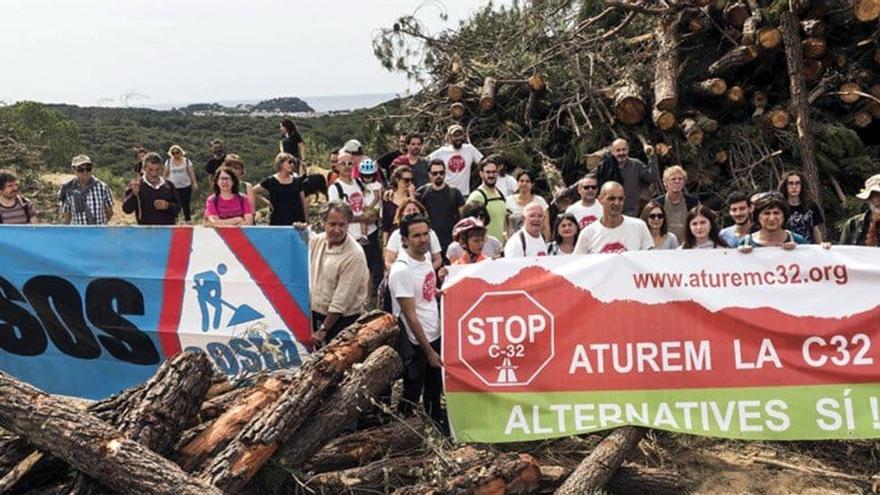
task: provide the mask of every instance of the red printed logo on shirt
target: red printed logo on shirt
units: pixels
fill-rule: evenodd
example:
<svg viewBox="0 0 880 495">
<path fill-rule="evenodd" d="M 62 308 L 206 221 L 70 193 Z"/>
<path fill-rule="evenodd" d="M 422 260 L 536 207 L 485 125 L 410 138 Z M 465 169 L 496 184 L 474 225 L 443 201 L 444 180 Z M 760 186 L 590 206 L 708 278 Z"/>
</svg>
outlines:
<svg viewBox="0 0 880 495">
<path fill-rule="evenodd" d="M 605 245 L 600 251 L 600 253 L 621 253 L 627 251 L 626 247 L 620 242 L 614 242 Z"/>
<path fill-rule="evenodd" d="M 450 172 L 455 173 L 459 173 L 465 169 L 466 163 L 464 159 L 461 155 L 456 154 L 450 157 L 448 161 L 447 166 Z"/>
<path fill-rule="evenodd" d="M 348 196 L 349 204 L 353 211 L 353 213 L 358 214 L 362 212 L 364 208 L 364 199 L 362 193 L 356 192 Z"/>
<path fill-rule="evenodd" d="M 594 215 L 588 215 L 583 217 L 580 221 L 580 228 L 582 229 L 588 226 L 597 220 L 597 217 Z"/>
<path fill-rule="evenodd" d="M 423 293 L 423 297 L 425 301 L 434 301 L 436 292 L 436 279 L 435 274 L 433 270 L 429 271 L 424 280 L 422 289 Z"/>
</svg>

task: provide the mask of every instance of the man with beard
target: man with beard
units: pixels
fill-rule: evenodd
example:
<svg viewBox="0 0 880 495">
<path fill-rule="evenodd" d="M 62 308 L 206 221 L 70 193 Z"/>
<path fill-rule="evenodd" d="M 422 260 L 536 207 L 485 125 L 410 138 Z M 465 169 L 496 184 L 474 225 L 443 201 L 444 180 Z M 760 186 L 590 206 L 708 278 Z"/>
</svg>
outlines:
<svg viewBox="0 0 880 495">
<path fill-rule="evenodd" d="M 571 214 L 577 219 L 580 229 L 584 229 L 602 216 L 603 212 L 602 205 L 596 199 L 598 192 L 598 181 L 594 175 L 588 175 L 578 181 L 577 188 L 581 200 L 569 206 L 565 211 L 566 214 Z"/>
<path fill-rule="evenodd" d="M 623 207 L 623 214 L 632 217 L 637 217 L 640 212 L 640 198 L 642 187 L 659 181 L 659 171 L 654 154 L 647 165 L 642 161 L 629 157 L 629 143 L 623 138 L 612 141 L 611 152 L 612 157 L 607 157 L 599 164 L 596 173 L 600 189 L 607 181 L 613 181 L 622 185 L 625 195 L 625 203 Z"/>
<path fill-rule="evenodd" d="M 391 165 L 391 173 L 396 166 L 403 165 L 407 165 L 412 169 L 414 178 L 414 185 L 418 188 L 424 186 L 429 182 L 428 167 L 428 161 L 421 157 L 423 140 L 421 135 L 417 133 L 411 133 L 406 136 L 406 146 L 407 152 L 394 160 Z"/>
<path fill-rule="evenodd" d="M 447 182 L 466 196 L 470 193 L 470 181 L 472 165 L 483 159 L 483 154 L 472 145 L 466 142 L 464 128 L 460 125 L 456 124 L 449 127 L 447 133 L 447 144 L 437 149 L 428 156 L 428 160 L 440 159 L 445 162 L 447 174 Z"/>
<path fill-rule="evenodd" d="M 729 215 L 734 222 L 734 224 L 721 230 L 719 234 L 722 239 L 730 246 L 738 246 L 741 239 L 752 232 L 753 226 L 751 215 L 752 207 L 750 197 L 741 191 L 735 191 L 728 196 L 727 201 Z"/>
<path fill-rule="evenodd" d="M 212 157 L 206 162 L 206 170 L 212 186 L 213 188 L 213 179 L 217 170 L 224 162 L 226 158 L 226 155 L 224 143 L 219 139 L 215 139 L 210 142 Z"/>
<path fill-rule="evenodd" d="M 677 239 L 685 239 L 687 230 L 686 220 L 689 212 L 700 203 L 698 197 L 684 191 L 687 178 L 687 173 L 680 165 L 674 165 L 665 169 L 663 173 L 663 183 L 666 190 L 666 194 L 655 197 L 653 201 L 661 205 L 666 215 L 667 226 L 669 231 L 673 233 Z"/>
<path fill-rule="evenodd" d="M 430 162 L 428 169 L 430 182 L 417 190 L 417 199 L 424 205 L 431 220 L 432 227 L 440 242 L 444 256 L 449 245 L 452 241 L 452 232 L 453 228 L 460 218 L 460 210 L 464 204 L 464 199 L 460 191 L 448 185 L 445 180 L 445 163 L 441 160 L 437 159 Z"/>
<path fill-rule="evenodd" d="M 625 216 L 623 212 L 625 200 L 624 189 L 622 185 L 613 181 L 608 181 L 601 188 L 599 200 L 603 207 L 603 217 L 580 232 L 574 251 L 575 254 L 610 253 L 619 253 L 627 251 L 653 249 L 653 240 L 647 225 L 641 219 Z"/>
<path fill-rule="evenodd" d="M 487 227 L 488 234 L 498 239 L 503 239 L 507 211 L 505 197 L 497 190 L 496 185 L 499 167 L 497 157 L 491 156 L 483 160 L 480 164 L 480 176 L 482 181 L 481 185 L 468 195 L 467 202 L 475 202 L 485 206 L 490 218 L 489 224 Z"/>
<path fill-rule="evenodd" d="M 39 223 L 36 211 L 31 201 L 19 194 L 17 177 L 12 172 L 0 170 L 0 224 L 20 224 Z"/>
<path fill-rule="evenodd" d="M 309 236 L 309 261 L 310 305 L 312 313 L 313 333 L 312 340 L 319 344 L 329 341 L 343 329 L 356 321 L 367 303 L 368 295 L 369 274 L 365 255 L 361 247 L 352 236 L 348 234 L 348 227 L 354 215 L 348 203 L 336 200 L 324 204 L 321 213 L 324 229 L 323 233 Z"/>
<path fill-rule="evenodd" d="M 541 234 L 544 224 L 544 209 L 539 203 L 530 203 L 524 207 L 523 212 L 524 221 L 523 227 L 516 232 L 507 240 L 504 250 L 504 254 L 505 258 L 517 258 L 535 256 L 547 256 L 546 243 Z"/>
<path fill-rule="evenodd" d="M 880 174 L 876 174 L 866 180 L 864 188 L 855 196 L 866 202 L 869 208 L 867 212 L 852 217 L 847 220 L 840 237 L 840 244 L 880 247 Z"/>
<path fill-rule="evenodd" d="M 400 354 L 405 364 L 403 398 L 400 409 L 407 414 L 412 406 L 422 400 L 427 413 L 439 426 L 444 427 L 446 422 L 441 407 L 442 381 L 441 340 L 438 306 L 436 302 L 436 276 L 428 253 L 430 245 L 430 232 L 428 219 L 418 214 L 403 217 L 399 227 L 404 247 L 390 269 L 389 286 L 392 297 L 392 313 L 402 320 L 406 334 Z"/>
</svg>

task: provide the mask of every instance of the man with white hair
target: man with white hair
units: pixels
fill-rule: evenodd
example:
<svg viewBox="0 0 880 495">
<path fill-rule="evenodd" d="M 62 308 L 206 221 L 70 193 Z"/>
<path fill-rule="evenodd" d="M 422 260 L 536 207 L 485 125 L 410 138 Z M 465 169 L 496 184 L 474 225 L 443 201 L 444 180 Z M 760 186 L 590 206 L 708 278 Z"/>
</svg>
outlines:
<svg viewBox="0 0 880 495">
<path fill-rule="evenodd" d="M 599 200 L 603 207 L 603 216 L 581 231 L 574 249 L 574 254 L 611 253 L 618 253 L 629 251 L 650 249 L 654 246 L 651 234 L 646 224 L 640 219 L 623 215 L 623 206 L 625 202 L 624 189 L 622 185 L 613 181 L 608 181 L 601 187 Z"/>
<path fill-rule="evenodd" d="M 679 165 L 673 165 L 665 169 L 663 173 L 663 183 L 666 190 L 665 194 L 656 197 L 652 200 L 661 205 L 666 215 L 668 230 L 681 240 L 685 239 L 687 228 L 686 221 L 689 211 L 700 203 L 699 198 L 685 191 L 685 187 L 687 180 L 687 172 Z"/>
<path fill-rule="evenodd" d="M 508 239 L 504 249 L 504 256 L 507 258 L 517 258 L 535 256 L 546 256 L 547 252 L 546 243 L 541 234 L 544 223 L 544 217 L 545 213 L 543 208 L 540 204 L 532 202 L 525 206 L 523 210 L 523 216 L 524 220 L 523 227 L 518 230 Z"/>
<path fill-rule="evenodd" d="M 629 144 L 625 139 L 619 138 L 612 142 L 611 149 L 611 157 L 605 159 L 598 165 L 596 173 L 599 187 L 611 180 L 622 185 L 625 195 L 625 202 L 623 208 L 623 214 L 632 217 L 638 217 L 640 213 L 640 199 L 642 188 L 659 181 L 659 171 L 655 156 L 651 154 L 648 165 L 637 159 L 629 157 Z"/>
</svg>

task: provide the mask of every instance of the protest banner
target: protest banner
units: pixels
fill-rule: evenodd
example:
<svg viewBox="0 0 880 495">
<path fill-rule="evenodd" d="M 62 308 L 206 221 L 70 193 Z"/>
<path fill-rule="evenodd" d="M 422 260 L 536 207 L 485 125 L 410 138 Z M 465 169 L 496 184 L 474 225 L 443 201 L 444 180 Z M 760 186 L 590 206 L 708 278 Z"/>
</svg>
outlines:
<svg viewBox="0 0 880 495">
<path fill-rule="evenodd" d="M 218 369 L 230 375 L 299 366 L 309 334 L 309 313 L 307 244 L 295 229 L 269 228 L 117 227 L 5 226 L 0 229 L 0 252 L 4 252 L 0 273 L 0 369 L 49 392 L 98 399 L 141 382 L 153 375 L 164 360 L 184 350 L 206 351 Z"/>
<path fill-rule="evenodd" d="M 630 425 L 717 437 L 784 440 L 873 438 L 880 436 L 880 298 L 880 250 L 871 248 L 802 246 L 795 250 L 759 249 L 749 255 L 730 250 L 653 251 L 606 255 L 548 257 L 485 262 L 454 269 L 443 291 L 443 357 L 448 410 L 457 441 L 506 442 L 553 438 Z"/>
</svg>

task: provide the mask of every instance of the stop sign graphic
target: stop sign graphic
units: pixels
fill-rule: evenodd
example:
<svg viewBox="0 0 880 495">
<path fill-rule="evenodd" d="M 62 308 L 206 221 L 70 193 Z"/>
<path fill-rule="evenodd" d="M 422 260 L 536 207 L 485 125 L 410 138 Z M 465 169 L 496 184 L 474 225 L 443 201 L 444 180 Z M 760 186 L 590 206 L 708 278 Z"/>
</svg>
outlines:
<svg viewBox="0 0 880 495">
<path fill-rule="evenodd" d="M 486 292 L 463 315 L 458 322 L 458 340 L 459 358 L 486 386 L 516 386 L 530 384 L 555 355 L 554 316 L 525 291 Z"/>
</svg>

